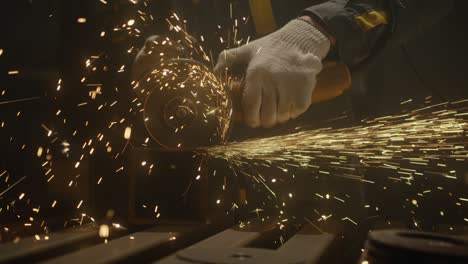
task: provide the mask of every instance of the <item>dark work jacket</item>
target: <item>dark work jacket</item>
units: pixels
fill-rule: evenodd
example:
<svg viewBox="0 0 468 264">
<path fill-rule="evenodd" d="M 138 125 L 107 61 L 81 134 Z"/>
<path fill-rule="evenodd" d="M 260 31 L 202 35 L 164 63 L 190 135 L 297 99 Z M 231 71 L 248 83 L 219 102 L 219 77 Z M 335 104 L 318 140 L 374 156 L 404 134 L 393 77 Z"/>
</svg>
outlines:
<svg viewBox="0 0 468 264">
<path fill-rule="evenodd" d="M 326 29 L 337 38 L 336 50 L 341 61 L 350 65 L 358 64 L 372 52 L 378 42 L 384 42 L 395 44 L 400 44 L 424 32 L 434 24 L 438 22 L 448 14 L 452 8 L 453 0 L 434 0 L 430 1 L 424 0 L 332 0 L 328 1 L 318 0 L 297 0 L 293 1 L 271 0 L 278 27 L 301 14 L 308 15 L 321 22 Z M 382 16 L 381 20 L 375 18 L 380 14 Z"/>
<path fill-rule="evenodd" d="M 468 79 L 464 76 L 468 69 L 465 62 L 468 57 L 467 19 L 464 11 L 467 7 L 466 1 L 434 0 L 344 0 L 319 1 L 307 0 L 288 1 L 272 0 L 278 26 L 299 15 L 310 15 L 336 37 L 336 44 L 332 52 L 332 59 L 341 61 L 355 69 L 353 76 L 353 92 L 358 95 L 353 99 L 353 104 L 360 104 L 363 114 L 382 115 L 398 111 L 399 102 L 408 99 L 414 99 L 418 103 L 422 103 L 430 95 L 434 102 L 464 98 L 468 97 Z"/>
<path fill-rule="evenodd" d="M 396 44 L 400 44 L 415 36 L 423 32 L 446 16 L 452 8 L 453 1 L 449 0 L 332 0 L 321 4 L 308 7 L 303 13 L 311 16 L 322 23 L 326 29 L 336 37 L 337 41 L 336 47 L 340 60 L 348 64 L 355 64 L 360 62 L 368 56 L 373 50 L 379 41 L 391 42 L 386 45 Z"/>
</svg>

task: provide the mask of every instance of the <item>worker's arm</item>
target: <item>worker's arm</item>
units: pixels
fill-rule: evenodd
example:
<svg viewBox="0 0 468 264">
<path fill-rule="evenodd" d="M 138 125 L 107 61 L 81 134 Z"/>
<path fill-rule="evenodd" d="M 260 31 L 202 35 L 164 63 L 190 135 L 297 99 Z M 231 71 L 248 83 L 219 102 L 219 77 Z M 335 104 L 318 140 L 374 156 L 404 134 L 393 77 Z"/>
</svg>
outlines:
<svg viewBox="0 0 468 264">
<path fill-rule="evenodd" d="M 336 50 L 341 61 L 349 65 L 356 65 L 368 56 L 372 52 L 379 41 L 385 36 L 385 41 L 392 42 L 397 44 L 405 41 L 423 31 L 447 15 L 454 1 L 450 0 L 331 0 L 304 10 L 303 15 L 309 16 L 314 22 L 320 24 L 327 32 L 333 36 L 336 41 Z"/>
<path fill-rule="evenodd" d="M 311 103 L 311 96 L 315 88 L 317 74 L 322 70 L 322 61 L 328 54 L 331 46 L 337 51 L 338 59 L 350 66 L 357 65 L 369 56 L 382 40 L 386 43 L 400 43 L 439 20 L 447 14 L 452 4 L 452 0 L 332 0 L 306 9 L 298 19 L 293 20 L 277 31 L 241 47 L 225 51 L 220 54 L 215 70 L 220 73 L 241 69 L 238 73 L 245 76 L 245 84 L 241 100 L 244 120 L 246 124 L 252 127 L 270 127 L 296 117 L 306 111 Z"/>
</svg>

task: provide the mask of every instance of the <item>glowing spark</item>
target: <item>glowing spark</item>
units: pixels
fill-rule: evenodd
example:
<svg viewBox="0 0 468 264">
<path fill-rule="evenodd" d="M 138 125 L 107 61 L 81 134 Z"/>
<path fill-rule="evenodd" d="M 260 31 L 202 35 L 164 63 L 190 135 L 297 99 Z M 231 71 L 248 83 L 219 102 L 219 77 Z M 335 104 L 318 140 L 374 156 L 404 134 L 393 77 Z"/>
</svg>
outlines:
<svg viewBox="0 0 468 264">
<path fill-rule="evenodd" d="M 457 180 L 456 171 L 449 167 L 449 161 L 465 162 L 468 158 L 465 135 L 468 125 L 465 114 L 468 108 L 460 103 L 446 107 L 450 102 L 417 109 L 406 113 L 392 116 L 386 116 L 364 121 L 358 126 L 342 128 L 324 128 L 312 130 L 297 128 L 292 133 L 276 136 L 229 143 L 227 145 L 210 147 L 200 153 L 216 159 L 222 159 L 228 162 L 233 169 L 248 177 L 253 181 L 262 184 L 268 192 L 275 194 L 271 188 L 280 183 L 294 181 L 294 175 L 287 175 L 288 169 L 298 168 L 305 169 L 313 176 L 345 178 L 371 184 L 377 183 L 359 174 L 358 169 L 375 168 L 391 171 L 398 176 L 386 176 L 391 180 L 411 185 L 414 181 L 424 180 L 431 175 Z M 249 171 L 251 166 L 281 169 L 285 174 L 266 179 L 256 171 L 251 175 Z M 314 194 L 321 199 L 332 199 L 344 203 L 344 199 L 328 194 Z M 418 201 L 414 199 L 408 199 L 412 205 L 419 206 Z M 340 218 L 357 225 L 350 217 Z M 459 201 L 468 202 L 468 198 L 460 196 Z M 418 224 L 415 220 L 413 224 Z"/>
<path fill-rule="evenodd" d="M 409 99 L 409 100 L 404 101 L 399 104 L 403 105 L 409 103 L 413 101 L 413 99 Z"/>
<path fill-rule="evenodd" d="M 4 195 L 7 192 L 18 184 L 26 178 L 26 176 L 23 176 L 23 177 L 9 187 L 7 189 L 0 193 L 0 197 Z"/>
<path fill-rule="evenodd" d="M 29 98 L 20 99 L 5 101 L 1 101 L 0 104 L 1 105 L 13 103 L 23 102 L 28 101 L 40 99 L 42 97 L 33 97 Z"/>
<path fill-rule="evenodd" d="M 19 71 L 17 70 L 10 70 L 9 72 L 8 70 L 8 75 L 15 75 L 19 74 Z"/>
<path fill-rule="evenodd" d="M 112 225 L 114 228 L 121 229 L 125 229 L 123 230 L 127 229 L 118 223 L 112 223 Z"/>
<path fill-rule="evenodd" d="M 100 225 L 99 230 L 99 237 L 104 238 L 110 237 L 109 236 L 110 230 L 108 225 L 102 224 L 104 225 Z"/>
<path fill-rule="evenodd" d="M 356 222 L 348 217 L 346 217 L 342 219 L 343 221 L 346 220 L 352 223 L 357 226 L 358 225 L 357 222 Z"/>
<path fill-rule="evenodd" d="M 132 131 L 131 127 L 126 127 L 124 133 L 124 138 L 127 140 L 129 140 L 131 136 Z"/>
<path fill-rule="evenodd" d="M 40 146 L 37 150 L 37 154 L 36 152 L 37 157 L 41 157 L 43 152 L 43 148 L 41 147 Z"/>
</svg>

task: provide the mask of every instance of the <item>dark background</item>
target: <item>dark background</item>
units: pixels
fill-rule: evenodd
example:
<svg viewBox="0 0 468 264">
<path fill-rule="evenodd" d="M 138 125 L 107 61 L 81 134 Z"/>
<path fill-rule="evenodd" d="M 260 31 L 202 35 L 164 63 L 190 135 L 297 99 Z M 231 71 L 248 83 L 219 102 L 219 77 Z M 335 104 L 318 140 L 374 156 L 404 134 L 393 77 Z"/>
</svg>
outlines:
<svg viewBox="0 0 468 264">
<path fill-rule="evenodd" d="M 21 191 L 35 194 L 35 203 L 50 202 L 42 173 L 37 173 L 41 169 L 35 156 L 36 150 L 47 138 L 41 125 L 45 120 L 52 120 L 57 108 L 55 101 L 55 89 L 59 77 L 63 83 L 62 101 L 63 111 L 71 112 L 72 106 L 67 106 L 66 100 L 75 103 L 82 94 L 79 81 L 82 77 L 85 58 L 102 50 L 108 50 L 118 64 L 130 64 L 135 53 L 125 54 L 119 51 L 130 44 L 138 47 L 142 45 L 146 37 L 157 33 L 162 34 L 166 28 L 163 20 L 175 9 L 193 24 L 189 24 L 189 32 L 206 32 L 214 54 L 221 50 L 217 34 L 209 34 L 216 24 L 228 24 L 229 18 L 224 15 L 229 13 L 228 6 L 216 0 L 208 1 L 195 1 L 195 7 L 188 1 L 149 1 L 156 22 L 145 26 L 139 39 L 115 32 L 103 40 L 97 36 L 103 28 L 110 28 L 128 18 L 127 14 L 134 13 L 134 5 L 123 0 L 109 1 L 109 5 L 101 5 L 99 1 L 19 0 L 4 0 L 0 5 L 0 48 L 4 50 L 0 58 L 0 92 L 6 90 L 5 95 L 0 96 L 0 102 L 22 98 L 40 97 L 40 99 L 22 103 L 0 105 L 0 122 L 5 122 L 5 127 L 0 129 L 0 173 L 7 169 L 12 179 L 10 183 L 26 175 L 28 179 L 21 183 Z M 351 92 L 336 100 L 313 106 L 309 112 L 297 120 L 273 130 L 254 130 L 238 128 L 234 138 L 280 133 L 300 124 L 306 124 L 316 127 L 330 124 L 326 121 L 346 113 L 350 117 L 340 125 L 354 124 L 363 117 L 386 115 L 398 111 L 402 100 L 414 98 L 414 107 L 420 106 L 426 97 L 432 95 L 434 103 L 446 100 L 455 100 L 468 97 L 467 61 L 468 57 L 467 1 L 459 0 L 449 16 L 425 33 L 415 37 L 403 47 L 394 48 L 378 56 L 376 66 L 372 68 L 365 81 L 367 89 L 359 93 Z M 81 114 L 68 120 L 70 128 L 91 117 Z M 117 78 L 106 77 L 109 82 L 120 83 L 129 83 L 129 76 L 124 74 Z M 246 13 L 247 1 L 234 1 L 241 13 Z M 0 201 L 18 196 L 17 192 L 0 197 Z M 80 24 L 75 21 L 80 17 L 87 17 L 87 23 Z M 20 75 L 7 75 L 8 70 L 20 70 Z M 299 8 L 306 5 L 307 1 L 293 1 Z M 283 22 L 295 15 L 292 11 L 282 18 Z M 94 166 L 91 162 L 83 168 L 83 173 Z M 127 99 L 132 98 L 129 91 Z"/>
</svg>

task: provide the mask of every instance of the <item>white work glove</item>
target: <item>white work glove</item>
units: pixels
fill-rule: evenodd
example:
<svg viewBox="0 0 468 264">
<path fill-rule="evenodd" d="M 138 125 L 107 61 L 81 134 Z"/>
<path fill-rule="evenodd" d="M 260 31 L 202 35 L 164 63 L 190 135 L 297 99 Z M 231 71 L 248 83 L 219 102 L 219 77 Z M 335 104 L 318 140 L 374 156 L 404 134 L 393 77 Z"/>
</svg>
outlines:
<svg viewBox="0 0 468 264">
<path fill-rule="evenodd" d="M 306 111 L 311 103 L 311 97 L 316 84 L 316 76 L 322 69 L 321 60 L 328 54 L 330 47 L 330 40 L 311 24 L 299 19 L 291 21 L 282 28 L 275 32 L 241 47 L 223 51 L 219 56 L 215 71 L 220 74 L 228 70 L 233 70 L 241 66 L 246 66 L 245 73 L 245 85 L 241 100 L 244 122 L 251 127 L 270 127 L 297 117 Z"/>
</svg>

